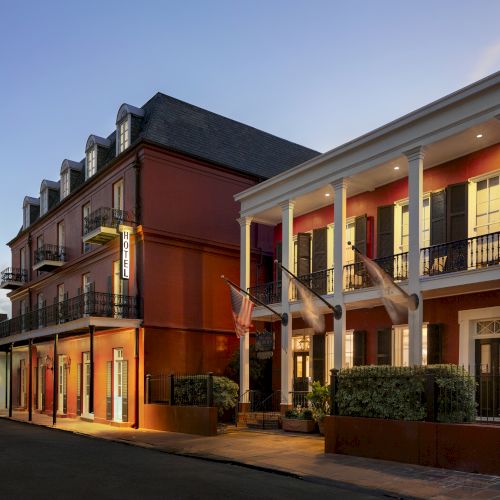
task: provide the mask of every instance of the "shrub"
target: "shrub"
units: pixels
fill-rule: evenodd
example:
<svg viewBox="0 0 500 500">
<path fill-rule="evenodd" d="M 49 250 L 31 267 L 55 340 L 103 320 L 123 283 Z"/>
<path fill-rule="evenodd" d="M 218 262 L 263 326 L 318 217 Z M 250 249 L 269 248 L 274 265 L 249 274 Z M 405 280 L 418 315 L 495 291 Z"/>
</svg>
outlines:
<svg viewBox="0 0 500 500">
<path fill-rule="evenodd" d="M 319 381 L 315 381 L 312 385 L 312 390 L 305 396 L 310 403 L 313 417 L 316 422 L 321 422 L 326 415 L 328 415 L 330 406 L 330 400 L 329 387 L 325 385 L 324 387 Z"/>
<path fill-rule="evenodd" d="M 425 386 L 427 378 L 436 377 L 438 411 L 437 422 L 462 422 L 474 420 L 476 404 L 473 378 L 465 371 L 454 365 L 434 365 L 432 366 L 410 367 L 371 366 L 341 370 L 338 375 L 338 391 L 336 397 L 339 415 L 406 420 L 423 420 L 426 416 Z"/>
<path fill-rule="evenodd" d="M 207 406 L 207 391 L 208 375 L 198 375 L 194 376 L 175 376 L 175 400 L 176 404 L 199 406 Z M 220 416 L 224 411 L 235 407 L 238 402 L 238 392 L 239 388 L 238 384 L 223 376 L 213 376 L 213 403 L 218 409 Z"/>
<path fill-rule="evenodd" d="M 297 406 L 297 407 L 286 411 L 285 414 L 285 418 L 289 419 L 293 419 L 312 420 L 313 418 L 313 413 L 310 409 L 301 407 L 302 406 Z"/>
</svg>

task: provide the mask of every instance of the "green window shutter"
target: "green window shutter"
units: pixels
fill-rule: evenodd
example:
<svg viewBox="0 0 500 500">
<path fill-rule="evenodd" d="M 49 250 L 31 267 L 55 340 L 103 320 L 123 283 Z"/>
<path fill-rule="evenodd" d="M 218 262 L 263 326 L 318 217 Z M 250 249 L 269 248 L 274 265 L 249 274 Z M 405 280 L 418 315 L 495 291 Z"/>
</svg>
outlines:
<svg viewBox="0 0 500 500">
<path fill-rule="evenodd" d="M 442 363 L 442 324 L 427 324 L 427 365 L 438 364 Z"/>
<path fill-rule="evenodd" d="M 322 385 L 324 384 L 325 364 L 325 335 L 324 334 L 320 335 L 314 335 L 312 338 L 313 364 L 313 381 L 319 381 Z"/>
<path fill-rule="evenodd" d="M 123 360 L 122 363 L 122 421 L 127 423 L 128 419 L 128 360 Z"/>
<path fill-rule="evenodd" d="M 312 249 L 312 271 L 313 273 L 327 269 L 327 233 L 328 235 L 327 227 L 313 230 Z M 323 294 L 327 293 L 327 277 L 326 273 L 319 273 L 318 275 L 314 276 L 311 285 L 314 290 L 318 293 Z"/>
<path fill-rule="evenodd" d="M 431 193 L 430 198 L 430 245 L 436 245 L 446 243 L 446 190 L 442 190 L 437 192 Z"/>
<path fill-rule="evenodd" d="M 106 420 L 112 420 L 112 361 L 107 361 L 106 364 Z"/>
<path fill-rule="evenodd" d="M 81 415 L 82 411 L 81 406 L 81 389 L 82 369 L 82 365 L 80 362 L 77 367 L 77 393 L 76 397 L 77 409 L 77 415 Z"/>
<path fill-rule="evenodd" d="M 357 330 L 353 332 L 353 366 L 361 366 L 366 365 L 366 331 Z"/>
<path fill-rule="evenodd" d="M 311 257 L 310 253 L 311 235 L 308 233 L 298 233 L 297 238 L 297 275 L 301 276 L 310 274 L 310 265 Z"/>
<path fill-rule="evenodd" d="M 394 206 L 392 203 L 391 205 L 381 206 L 377 208 L 377 257 L 380 258 L 393 255 L 394 251 Z"/>
<path fill-rule="evenodd" d="M 355 231 L 354 229 L 355 237 L 355 241 L 354 243 L 358 249 L 363 255 L 367 255 L 367 214 L 355 217 Z"/>
<path fill-rule="evenodd" d="M 282 261 L 282 241 L 278 241 L 276 244 L 275 254 L 275 258 L 281 265 Z M 282 272 L 279 266 L 275 266 L 276 272 L 276 281 L 281 283 L 282 279 Z"/>
<path fill-rule="evenodd" d="M 392 365 L 392 330 L 393 329 L 389 328 L 377 330 L 377 365 Z"/>
<path fill-rule="evenodd" d="M 467 182 L 447 186 L 447 238 L 448 242 L 463 240 L 458 243 L 448 246 L 448 251 L 446 267 L 454 271 L 467 269 L 468 264 L 467 260 L 468 216 L 468 183 Z"/>
</svg>

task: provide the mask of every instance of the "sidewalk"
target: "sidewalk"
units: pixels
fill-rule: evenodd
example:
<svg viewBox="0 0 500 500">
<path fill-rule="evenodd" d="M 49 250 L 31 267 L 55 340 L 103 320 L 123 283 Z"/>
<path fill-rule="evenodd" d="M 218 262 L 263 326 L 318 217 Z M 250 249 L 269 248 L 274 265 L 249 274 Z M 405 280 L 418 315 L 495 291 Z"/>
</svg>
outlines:
<svg viewBox="0 0 500 500">
<path fill-rule="evenodd" d="M 78 419 L 59 418 L 55 428 L 97 438 L 123 442 L 176 454 L 232 463 L 296 476 L 306 480 L 321 482 L 333 481 L 354 489 L 374 489 L 386 494 L 403 497 L 442 499 L 461 498 L 500 499 L 500 477 L 452 471 L 386 461 L 323 453 L 324 440 L 321 436 L 292 434 L 279 431 L 250 431 L 243 428 L 229 427 L 226 433 L 213 437 L 196 436 L 185 434 L 115 427 L 107 425 L 85 422 Z M 33 414 L 34 424 L 52 427 L 52 416 Z M 27 422 L 27 412 L 14 412 L 13 420 Z"/>
</svg>

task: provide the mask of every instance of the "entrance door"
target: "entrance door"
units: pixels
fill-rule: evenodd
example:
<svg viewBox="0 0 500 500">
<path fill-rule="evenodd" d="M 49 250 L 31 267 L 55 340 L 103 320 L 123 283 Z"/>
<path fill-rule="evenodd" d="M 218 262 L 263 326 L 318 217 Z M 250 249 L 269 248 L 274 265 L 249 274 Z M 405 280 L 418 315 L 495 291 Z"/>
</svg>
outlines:
<svg viewBox="0 0 500 500">
<path fill-rule="evenodd" d="M 83 405 L 82 412 L 84 415 L 88 415 L 90 406 L 89 407 L 90 393 L 90 376 L 91 372 L 90 367 L 90 353 L 86 351 L 83 355 Z"/>
<path fill-rule="evenodd" d="M 114 381 L 113 384 L 114 406 L 114 413 L 113 411 L 114 420 L 121 422 L 123 418 L 123 349 L 119 348 L 113 350 L 113 359 L 114 363 L 113 370 L 113 377 Z"/>
<path fill-rule="evenodd" d="M 475 341 L 476 368 L 476 375 L 478 382 L 478 390 L 477 401 L 479 405 L 479 416 L 484 417 L 500 417 L 500 338 L 486 338 L 484 339 L 479 339 Z"/>
<path fill-rule="evenodd" d="M 300 392 L 309 390 L 309 352 L 294 352 L 294 392 Z"/>
<path fill-rule="evenodd" d="M 20 362 L 20 407 L 23 408 L 26 406 L 26 363 L 25 359 L 21 359 Z"/>
<path fill-rule="evenodd" d="M 58 358 L 58 413 L 63 414 L 67 413 L 67 385 L 66 362 L 66 356 L 61 354 Z"/>
</svg>

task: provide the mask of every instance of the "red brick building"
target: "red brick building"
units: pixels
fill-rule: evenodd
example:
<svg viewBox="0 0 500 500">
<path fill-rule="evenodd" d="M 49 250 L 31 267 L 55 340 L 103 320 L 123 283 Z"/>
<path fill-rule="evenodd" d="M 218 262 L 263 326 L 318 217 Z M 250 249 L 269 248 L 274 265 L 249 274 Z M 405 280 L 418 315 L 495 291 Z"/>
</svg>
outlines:
<svg viewBox="0 0 500 500">
<path fill-rule="evenodd" d="M 11 290 L 12 318 L 0 323 L 0 389 L 6 407 L 72 416 L 125 425 L 144 425 L 144 383 L 146 374 L 223 372 L 237 344 L 233 329 L 227 289 L 219 275 L 224 274 L 237 280 L 239 256 L 238 206 L 232 195 L 315 156 L 316 152 L 159 93 L 139 109 L 124 103 L 117 112 L 116 129 L 107 137 L 89 136 L 83 161 L 63 160 L 58 181 L 42 180 L 39 198 L 26 197 L 23 206 L 23 227 L 9 243 L 12 253 L 12 267 L 3 271 L 0 286 Z M 272 255 L 272 233 L 264 228 L 253 234 L 252 247 L 259 258 Z"/>
</svg>

